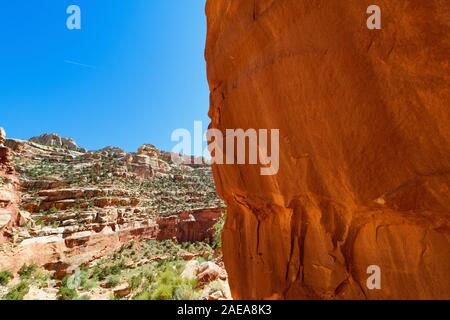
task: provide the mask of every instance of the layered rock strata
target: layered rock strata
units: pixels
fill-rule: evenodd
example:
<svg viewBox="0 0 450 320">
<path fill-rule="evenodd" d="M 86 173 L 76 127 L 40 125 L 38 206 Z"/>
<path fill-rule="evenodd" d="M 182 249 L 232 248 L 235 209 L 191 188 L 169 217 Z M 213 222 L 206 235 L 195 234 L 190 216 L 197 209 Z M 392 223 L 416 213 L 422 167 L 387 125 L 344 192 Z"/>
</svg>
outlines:
<svg viewBox="0 0 450 320">
<path fill-rule="evenodd" d="M 223 214 L 223 202 L 216 196 L 210 168 L 207 164 L 193 166 L 173 163 L 169 154 L 151 145 L 144 145 L 135 153 L 128 153 L 117 147 L 107 147 L 97 151 L 88 152 L 77 146 L 76 142 L 54 135 L 43 135 L 30 141 L 5 138 L 2 133 L 0 144 L 0 175 L 2 183 L 0 187 L 0 243 L 0 270 L 16 271 L 25 264 L 37 263 L 62 276 L 85 264 L 113 252 L 126 243 L 135 240 L 175 240 L 179 242 L 210 241 L 214 236 L 214 225 Z"/>
</svg>

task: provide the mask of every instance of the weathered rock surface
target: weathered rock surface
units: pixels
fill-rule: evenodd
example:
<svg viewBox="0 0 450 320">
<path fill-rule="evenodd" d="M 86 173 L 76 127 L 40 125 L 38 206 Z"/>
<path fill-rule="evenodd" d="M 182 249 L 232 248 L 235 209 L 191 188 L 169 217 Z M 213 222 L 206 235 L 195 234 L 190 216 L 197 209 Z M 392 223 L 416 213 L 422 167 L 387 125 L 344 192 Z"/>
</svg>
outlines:
<svg viewBox="0 0 450 320">
<path fill-rule="evenodd" d="M 382 31 L 371 31 L 366 28 L 367 3 L 359 1 L 247 0 L 240 1 L 207 0 L 208 31 L 206 53 L 209 85 L 211 90 L 211 127 L 223 130 L 230 128 L 280 128 L 280 169 L 276 176 L 259 176 L 259 166 L 233 165 L 217 165 L 213 167 L 217 188 L 229 208 L 223 238 L 224 257 L 234 298 L 259 299 L 267 298 L 278 299 L 450 299 L 450 40 L 450 2 L 435 0 L 376 1 L 382 10 Z M 382 273 L 382 290 L 369 290 L 366 285 L 368 265 L 379 265 Z"/>
<path fill-rule="evenodd" d="M 204 300 L 226 300 L 231 299 L 231 294 L 227 280 L 228 276 L 225 270 L 217 264 L 211 261 L 204 262 L 200 264 L 197 260 L 187 262 L 181 276 L 183 278 L 189 280 L 196 280 L 197 286 L 198 288 L 202 288 L 201 299 Z"/>
<path fill-rule="evenodd" d="M 116 215 L 99 222 L 94 220 L 96 213 L 92 211 L 92 216 L 88 216 L 83 220 L 79 214 L 75 214 L 77 219 L 67 220 L 68 216 L 58 218 L 70 222 L 58 228 L 41 228 L 36 236 L 25 239 L 18 245 L 0 247 L 0 270 L 6 270 L 17 271 L 25 264 L 33 263 L 44 266 L 49 270 L 56 271 L 62 277 L 74 270 L 81 265 L 116 251 L 125 243 L 135 240 L 170 240 L 174 239 L 180 242 L 206 241 L 212 238 L 214 231 L 212 227 L 221 215 L 222 209 L 210 209 L 205 211 L 199 210 L 189 214 L 194 217 L 189 226 L 194 231 L 186 233 L 187 227 L 184 220 L 186 213 L 156 220 L 150 219 L 145 220 L 133 219 L 126 221 L 120 220 Z M 211 219 L 207 223 L 204 219 L 205 215 Z"/>
<path fill-rule="evenodd" d="M 34 137 L 29 140 L 32 142 L 52 147 L 61 148 L 73 151 L 82 152 L 86 152 L 86 150 L 82 148 L 78 147 L 77 143 L 73 140 L 74 139 L 61 137 L 59 135 L 55 134 L 44 134 L 37 137 Z"/>
<path fill-rule="evenodd" d="M 223 209 L 219 209 L 205 209 L 192 211 L 188 211 L 169 217 L 158 218 L 157 222 L 160 227 L 160 232 L 158 236 L 160 240 L 176 238 L 180 242 L 189 242 L 204 241 L 207 239 L 212 240 L 214 236 L 214 232 L 213 228 L 215 223 L 218 221 L 222 214 Z"/>
<path fill-rule="evenodd" d="M 19 184 L 14 167 L 11 161 L 11 151 L 4 144 L 6 137 L 5 129 L 0 128 L 0 243 L 4 242 L 11 237 L 10 231 L 9 229 L 18 225 L 23 221 L 20 215 L 19 208 L 20 198 L 18 188 L 19 190 Z"/>
</svg>

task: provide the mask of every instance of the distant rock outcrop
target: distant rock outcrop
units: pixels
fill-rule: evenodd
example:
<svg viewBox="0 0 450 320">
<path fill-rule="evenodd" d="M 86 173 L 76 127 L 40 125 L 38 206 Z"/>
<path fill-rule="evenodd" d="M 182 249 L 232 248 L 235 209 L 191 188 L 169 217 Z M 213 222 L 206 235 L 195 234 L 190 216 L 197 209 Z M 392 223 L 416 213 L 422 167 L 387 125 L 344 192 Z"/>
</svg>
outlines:
<svg viewBox="0 0 450 320">
<path fill-rule="evenodd" d="M 80 148 L 74 140 L 70 138 L 64 138 L 56 134 L 42 134 L 42 135 L 35 137 L 31 138 L 30 141 L 36 143 L 52 147 L 61 148 L 62 148 L 73 151 L 82 152 L 86 152 L 86 149 L 82 148 Z"/>
</svg>

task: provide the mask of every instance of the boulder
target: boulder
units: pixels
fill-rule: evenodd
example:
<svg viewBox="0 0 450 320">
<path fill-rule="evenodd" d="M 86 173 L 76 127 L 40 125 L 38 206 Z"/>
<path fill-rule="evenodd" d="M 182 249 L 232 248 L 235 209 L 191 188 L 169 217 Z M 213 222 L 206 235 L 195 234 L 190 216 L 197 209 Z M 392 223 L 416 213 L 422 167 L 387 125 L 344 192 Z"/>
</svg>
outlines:
<svg viewBox="0 0 450 320">
<path fill-rule="evenodd" d="M 185 279 L 190 280 L 196 279 L 197 273 L 199 266 L 199 262 L 196 260 L 192 260 L 187 262 L 183 271 L 181 274 L 181 278 Z"/>
<path fill-rule="evenodd" d="M 197 282 L 200 286 L 202 286 L 208 283 L 215 281 L 219 279 L 224 280 L 227 278 L 226 272 L 219 266 L 213 262 L 209 261 L 208 261 L 199 265 L 196 276 Z"/>
<path fill-rule="evenodd" d="M 129 284 L 125 283 L 124 284 L 117 286 L 114 290 L 114 296 L 117 298 L 124 298 L 130 295 L 132 291 L 132 289 Z"/>
</svg>

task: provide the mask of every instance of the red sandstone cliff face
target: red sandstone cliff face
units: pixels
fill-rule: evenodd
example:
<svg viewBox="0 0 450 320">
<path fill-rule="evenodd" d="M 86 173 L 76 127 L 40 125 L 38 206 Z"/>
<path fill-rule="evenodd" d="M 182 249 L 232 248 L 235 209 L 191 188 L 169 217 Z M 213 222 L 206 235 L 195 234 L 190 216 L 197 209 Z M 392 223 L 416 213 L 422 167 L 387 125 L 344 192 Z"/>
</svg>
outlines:
<svg viewBox="0 0 450 320">
<path fill-rule="evenodd" d="M 223 209 L 217 208 L 186 211 L 172 216 L 120 224 L 113 224 L 105 226 L 98 230 L 76 232 L 71 234 L 50 235 L 26 239 L 16 246 L 10 246 L 0 247 L 0 270 L 18 271 L 25 264 L 36 264 L 56 272 L 61 278 L 77 269 L 81 265 L 96 260 L 117 250 L 125 243 L 132 241 L 149 240 L 175 240 L 179 242 L 187 242 L 206 241 L 214 238 L 214 226 L 223 213 Z"/>
<path fill-rule="evenodd" d="M 3 128 L 0 128 L 0 243 L 5 242 L 10 237 L 9 228 L 19 225 L 22 221 L 18 207 L 20 200 L 18 192 L 19 184 L 14 168 L 11 162 L 11 154 L 9 149 L 4 146 L 5 134 Z"/>
<path fill-rule="evenodd" d="M 234 298 L 309 299 L 313 298 L 350 299 L 405 299 L 450 298 L 450 5 L 449 1 L 429 0 L 376 1 L 382 10 L 382 30 L 372 31 L 366 28 L 367 3 L 355 0 L 344 1 L 268 0 L 207 0 L 208 31 L 206 53 L 208 77 L 211 91 L 211 127 L 223 130 L 227 128 L 280 128 L 280 169 L 276 176 L 260 176 L 258 166 L 232 165 L 215 165 L 214 170 L 217 189 L 229 207 L 223 238 L 224 257 Z M 381 266 L 382 290 L 369 290 L 366 285 L 368 265 Z"/>
</svg>

